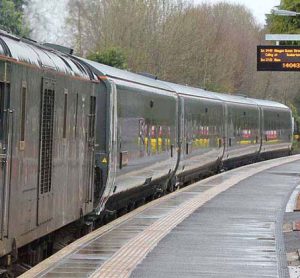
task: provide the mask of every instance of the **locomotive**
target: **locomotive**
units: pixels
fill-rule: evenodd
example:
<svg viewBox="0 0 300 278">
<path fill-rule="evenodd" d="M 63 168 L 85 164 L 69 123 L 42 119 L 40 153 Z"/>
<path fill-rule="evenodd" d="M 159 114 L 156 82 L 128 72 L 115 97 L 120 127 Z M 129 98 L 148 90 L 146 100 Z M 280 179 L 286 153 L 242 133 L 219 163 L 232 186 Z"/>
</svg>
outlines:
<svg viewBox="0 0 300 278">
<path fill-rule="evenodd" d="M 0 31 L 0 234 L 0 255 L 3 269 L 17 259 L 19 249 L 35 241 L 35 255 L 41 259 L 51 248 L 56 232 L 68 225 L 79 222 L 88 225 L 106 215 L 129 210 L 142 203 L 174 190 L 178 187 L 215 172 L 258 160 L 290 154 L 292 145 L 292 116 L 289 107 L 276 102 L 217 93 L 172 83 L 114 68 L 74 56 L 69 50 L 61 47 L 43 45 Z"/>
</svg>

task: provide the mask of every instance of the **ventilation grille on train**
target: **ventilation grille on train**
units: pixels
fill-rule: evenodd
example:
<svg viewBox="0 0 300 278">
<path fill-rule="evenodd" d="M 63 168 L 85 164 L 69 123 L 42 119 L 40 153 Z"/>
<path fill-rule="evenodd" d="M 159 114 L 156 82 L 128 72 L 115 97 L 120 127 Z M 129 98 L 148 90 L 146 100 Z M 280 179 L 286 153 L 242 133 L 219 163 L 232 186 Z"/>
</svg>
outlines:
<svg viewBox="0 0 300 278">
<path fill-rule="evenodd" d="M 40 168 L 40 193 L 42 194 L 51 191 L 52 164 L 52 157 L 53 135 L 54 108 L 54 102 L 55 94 L 54 90 L 45 89 L 43 94 L 42 105 L 41 133 L 41 145 Z"/>
</svg>

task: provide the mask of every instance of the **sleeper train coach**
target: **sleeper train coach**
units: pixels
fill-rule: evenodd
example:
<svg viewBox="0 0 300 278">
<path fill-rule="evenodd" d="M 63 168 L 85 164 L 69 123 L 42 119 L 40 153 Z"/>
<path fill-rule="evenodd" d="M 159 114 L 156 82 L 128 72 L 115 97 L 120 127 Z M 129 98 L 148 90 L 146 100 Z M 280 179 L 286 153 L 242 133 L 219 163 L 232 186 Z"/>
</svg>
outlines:
<svg viewBox="0 0 300 278">
<path fill-rule="evenodd" d="M 180 186 L 223 168 L 229 168 L 259 159 L 289 154 L 291 150 L 292 130 L 292 120 L 290 108 L 275 102 L 221 94 L 171 83 L 117 69 L 73 56 L 62 48 L 45 46 L 1 32 L 0 41 L 0 255 L 3 268 L 17 260 L 25 245 L 34 264 L 47 253 L 51 253 L 55 239 L 61 228 L 78 222 L 88 225 L 106 215 L 131 209 L 140 203 L 157 197 Z"/>
</svg>

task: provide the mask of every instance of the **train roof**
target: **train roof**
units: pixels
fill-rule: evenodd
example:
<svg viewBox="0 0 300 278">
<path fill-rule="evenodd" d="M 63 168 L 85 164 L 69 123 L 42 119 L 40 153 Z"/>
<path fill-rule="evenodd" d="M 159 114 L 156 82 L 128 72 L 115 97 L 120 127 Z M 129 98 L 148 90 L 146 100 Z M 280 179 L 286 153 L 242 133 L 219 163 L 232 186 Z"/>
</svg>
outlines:
<svg viewBox="0 0 300 278">
<path fill-rule="evenodd" d="M 161 81 L 164 83 L 175 91 L 180 94 L 185 95 L 204 98 L 218 100 L 230 103 L 244 104 L 258 107 L 265 107 L 282 109 L 291 110 L 287 106 L 278 102 L 268 100 L 264 100 L 260 99 L 250 98 L 246 96 L 235 95 L 231 95 L 223 93 L 217 93 L 205 90 L 200 88 L 190 87 L 191 86 L 177 84 L 165 81 Z"/>
<path fill-rule="evenodd" d="M 80 60 L 91 66 L 96 70 L 98 75 L 103 75 L 118 80 L 123 80 L 139 84 L 157 88 L 160 89 L 168 91 L 173 91 L 173 90 L 162 82 L 158 80 L 144 76 L 140 74 L 133 73 L 128 71 L 115 68 L 107 65 L 101 64 L 97 62 L 91 61 L 83 58 L 77 57 Z"/>
<path fill-rule="evenodd" d="M 208 99 L 219 100 L 218 95 L 216 93 L 204 90 L 204 89 L 192 87 L 186 85 L 182 85 L 164 81 L 160 81 L 165 84 L 173 90 L 178 93 L 178 94 L 191 96 L 204 98 Z"/>
<path fill-rule="evenodd" d="M 70 56 L 69 56 L 50 48 L 47 48 L 39 44 L 29 40 L 19 38 L 8 33 L 4 31 L 0 30 L 0 54 L 9 58 L 12 58 L 19 62 L 30 64 L 36 66 L 40 68 L 49 69 L 69 75 L 81 77 L 89 79 L 94 79 L 90 72 L 74 59 Z"/>
<path fill-rule="evenodd" d="M 218 97 L 222 100 L 226 102 L 235 103 L 250 105 L 256 106 L 258 105 L 257 103 L 253 101 L 253 99 L 247 97 L 236 95 L 231 95 L 222 93 L 218 93 Z"/>
<path fill-rule="evenodd" d="M 207 91 L 203 89 L 182 85 L 169 82 L 165 81 L 158 80 L 124 70 L 119 69 L 109 66 L 85 59 L 84 58 L 76 57 L 81 61 L 93 67 L 97 71 L 96 74 L 105 76 L 110 77 L 116 80 L 123 80 L 152 87 L 175 92 L 179 94 L 205 98 L 208 99 L 224 101 L 224 102 L 242 104 L 256 106 L 271 107 L 285 109 L 289 109 L 288 107 L 280 103 L 272 101 L 256 99 L 236 95 L 232 95 Z"/>
<path fill-rule="evenodd" d="M 255 105 L 261 107 L 270 107 L 284 109 L 290 110 L 288 109 L 290 108 L 285 105 L 278 102 L 267 100 L 252 98 L 250 98 L 246 96 L 233 95 L 223 94 L 218 93 L 218 95 L 222 100 L 230 102 L 237 102 L 242 103 Z"/>
<path fill-rule="evenodd" d="M 287 106 L 281 103 L 273 101 L 268 100 L 256 99 L 251 99 L 261 107 L 270 107 L 274 108 L 290 110 L 291 109 Z"/>
<path fill-rule="evenodd" d="M 221 93 L 217 93 L 198 88 L 188 86 L 180 85 L 168 82 L 167 82 L 162 81 L 176 91 L 179 94 L 192 96 L 204 98 L 216 100 L 233 103 L 250 105 L 257 106 L 258 104 L 251 99 L 245 97 L 226 94 Z"/>
</svg>

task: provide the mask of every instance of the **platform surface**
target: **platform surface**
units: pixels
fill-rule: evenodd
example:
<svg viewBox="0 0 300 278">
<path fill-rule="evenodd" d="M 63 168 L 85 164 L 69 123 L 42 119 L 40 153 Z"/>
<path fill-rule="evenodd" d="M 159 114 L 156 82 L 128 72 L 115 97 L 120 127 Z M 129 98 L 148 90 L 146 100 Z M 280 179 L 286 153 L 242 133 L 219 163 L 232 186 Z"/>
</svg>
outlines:
<svg viewBox="0 0 300 278">
<path fill-rule="evenodd" d="M 282 237 L 282 219 L 287 200 L 291 192 L 300 181 L 300 177 L 294 174 L 300 174 L 300 161 L 269 169 L 244 180 L 216 197 L 197 210 L 166 236 L 135 270 L 131 277 L 139 278 L 144 277 L 206 277 L 230 278 L 253 277 L 289 277 Z"/>
<path fill-rule="evenodd" d="M 272 277 L 289 277 L 282 230 L 283 219 L 287 202 L 295 188 L 300 184 L 300 156 L 293 156 L 250 165 L 217 175 L 175 192 L 152 202 L 114 221 L 68 246 L 26 273 L 21 277 L 133 277 L 137 278 L 148 277 L 203 277 L 207 278 L 214 277 L 222 278 L 247 277 L 267 278 Z"/>
</svg>

